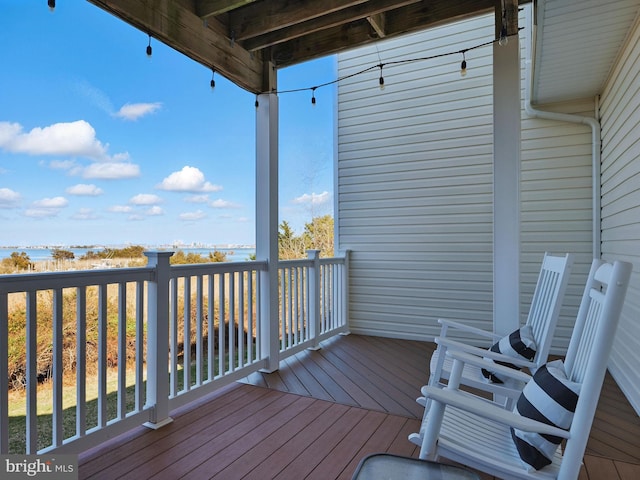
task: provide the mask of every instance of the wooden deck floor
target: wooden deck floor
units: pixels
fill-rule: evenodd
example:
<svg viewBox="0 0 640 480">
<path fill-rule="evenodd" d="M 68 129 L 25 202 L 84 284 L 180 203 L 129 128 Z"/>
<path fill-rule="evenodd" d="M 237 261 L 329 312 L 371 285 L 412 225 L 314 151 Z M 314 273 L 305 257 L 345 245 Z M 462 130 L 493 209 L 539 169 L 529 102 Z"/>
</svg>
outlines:
<svg viewBox="0 0 640 480">
<path fill-rule="evenodd" d="M 163 429 L 151 431 L 143 427 L 90 451 L 80 454 L 78 476 L 82 479 L 218 479 L 349 479 L 361 458 L 370 453 L 383 451 L 417 457 L 417 448 L 407 440 L 407 434 L 417 431 L 422 410 L 414 401 L 420 386 L 426 382 L 427 360 L 434 346 L 427 343 L 351 335 L 326 341 L 320 351 L 307 351 L 282 362 L 280 370 L 272 374 L 257 374 L 171 414 L 175 421 Z M 590 440 L 581 479 L 634 480 L 640 477 L 640 419 L 626 401 L 613 380 L 608 378 L 602 394 Z"/>
</svg>

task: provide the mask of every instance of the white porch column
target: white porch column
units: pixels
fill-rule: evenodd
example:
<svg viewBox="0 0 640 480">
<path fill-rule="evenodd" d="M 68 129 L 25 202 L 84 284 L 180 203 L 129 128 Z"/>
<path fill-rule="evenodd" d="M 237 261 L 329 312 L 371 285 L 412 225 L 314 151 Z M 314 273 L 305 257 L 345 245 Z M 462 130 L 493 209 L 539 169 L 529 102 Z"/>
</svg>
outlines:
<svg viewBox="0 0 640 480">
<path fill-rule="evenodd" d="M 494 272 L 494 331 L 504 335 L 519 327 L 519 275 L 520 253 L 520 197 L 519 192 L 520 170 L 521 95 L 520 78 L 520 51 L 517 33 L 517 1 L 504 0 L 496 2 L 496 32 L 499 37 L 502 23 L 503 3 L 507 11 L 508 31 L 510 35 L 506 46 L 494 42 L 493 53 L 494 157 L 494 240 L 493 244 Z"/>
<path fill-rule="evenodd" d="M 174 421 L 169 415 L 169 372 L 168 368 L 169 348 L 169 306 L 170 258 L 174 252 L 147 251 L 143 253 L 148 257 L 148 267 L 155 269 L 156 274 L 155 281 L 148 282 L 147 363 L 147 407 L 150 407 L 150 420 L 143 425 L 152 429 L 158 429 Z"/>
<path fill-rule="evenodd" d="M 270 372 L 276 371 L 279 366 L 279 330 L 278 307 L 278 99 L 276 94 L 261 94 L 258 98 L 258 104 L 256 116 L 256 260 L 267 260 L 268 270 L 260 272 L 260 343 L 262 356 L 269 358 L 263 371 Z"/>
</svg>

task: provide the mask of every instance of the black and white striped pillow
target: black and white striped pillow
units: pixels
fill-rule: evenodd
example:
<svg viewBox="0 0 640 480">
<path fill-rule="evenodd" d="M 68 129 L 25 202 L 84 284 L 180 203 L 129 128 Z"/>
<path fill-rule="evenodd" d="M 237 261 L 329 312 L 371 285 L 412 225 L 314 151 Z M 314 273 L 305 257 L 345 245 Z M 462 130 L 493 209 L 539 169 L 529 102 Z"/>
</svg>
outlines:
<svg viewBox="0 0 640 480">
<path fill-rule="evenodd" d="M 526 325 L 504 337 L 498 342 L 493 345 L 489 350 L 494 352 L 503 354 L 515 358 L 519 358 L 531 361 L 535 357 L 537 347 L 534 339 L 531 326 Z M 482 371 L 483 376 L 492 383 L 503 383 L 503 379 L 488 369 L 483 368 Z M 515 369 L 519 369 L 519 367 L 511 363 L 498 361 L 497 363 Z M 493 362 L 490 358 L 484 359 Z"/>
<path fill-rule="evenodd" d="M 558 360 L 548 363 L 537 370 L 533 377 L 524 388 L 517 402 L 514 412 L 523 416 L 564 429 L 569 429 L 571 424 L 578 399 L 580 385 L 567 379 L 562 360 Z M 539 469 L 551 463 L 555 452 L 561 442 L 561 437 L 540 434 L 511 428 L 511 435 L 521 458 L 527 468 Z"/>
</svg>

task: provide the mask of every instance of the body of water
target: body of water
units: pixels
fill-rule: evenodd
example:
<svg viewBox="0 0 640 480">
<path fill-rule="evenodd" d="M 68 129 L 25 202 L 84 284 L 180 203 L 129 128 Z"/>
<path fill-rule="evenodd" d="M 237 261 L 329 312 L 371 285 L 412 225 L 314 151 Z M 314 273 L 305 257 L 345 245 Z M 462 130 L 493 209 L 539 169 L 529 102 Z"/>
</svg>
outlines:
<svg viewBox="0 0 640 480">
<path fill-rule="evenodd" d="M 188 248 L 148 247 L 147 250 L 168 250 L 175 251 L 182 250 L 185 254 L 194 253 L 207 257 L 210 252 L 219 251 L 227 254 L 227 261 L 248 261 L 251 255 L 255 254 L 255 248 Z M 29 257 L 32 262 L 51 261 L 53 248 L 26 248 L 0 247 L 0 261 L 4 258 L 10 257 L 13 252 L 25 252 Z M 73 252 L 77 260 L 89 251 L 99 252 L 104 250 L 104 247 L 95 247 L 91 248 L 63 248 L 66 250 Z"/>
</svg>

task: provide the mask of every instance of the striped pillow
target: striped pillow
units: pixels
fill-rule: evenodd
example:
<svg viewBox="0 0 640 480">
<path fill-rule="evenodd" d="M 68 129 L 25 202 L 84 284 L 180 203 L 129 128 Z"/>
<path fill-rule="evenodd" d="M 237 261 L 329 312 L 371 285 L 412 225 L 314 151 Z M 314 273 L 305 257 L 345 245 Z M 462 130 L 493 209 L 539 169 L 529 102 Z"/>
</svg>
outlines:
<svg viewBox="0 0 640 480">
<path fill-rule="evenodd" d="M 562 360 L 557 360 L 544 365 L 538 369 L 533 377 L 524 388 L 517 402 L 514 412 L 523 416 L 564 429 L 570 428 L 578 398 L 580 385 L 567 379 Z M 551 463 L 555 452 L 561 442 L 561 437 L 540 434 L 511 428 L 511 434 L 521 459 L 527 468 L 537 470 Z"/>
<path fill-rule="evenodd" d="M 530 325 L 526 325 L 504 337 L 498 342 L 493 345 L 489 350 L 494 352 L 503 354 L 515 358 L 519 358 L 531 361 L 535 357 L 537 347 L 534 339 L 532 329 Z M 503 379 L 489 370 L 482 368 L 482 375 L 490 382 L 495 383 L 503 383 Z M 515 369 L 521 369 L 517 366 L 510 363 L 497 361 L 496 363 Z M 488 361 L 493 362 L 490 358 L 484 358 Z"/>
</svg>

